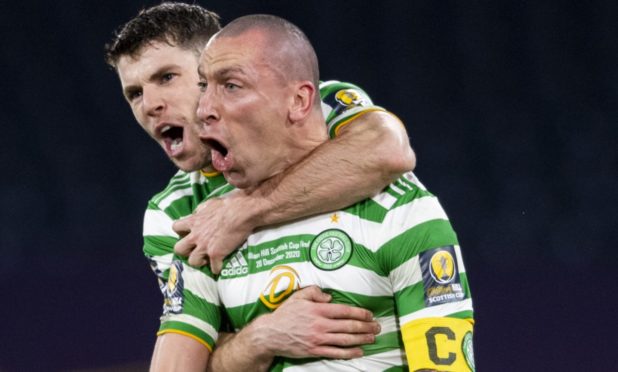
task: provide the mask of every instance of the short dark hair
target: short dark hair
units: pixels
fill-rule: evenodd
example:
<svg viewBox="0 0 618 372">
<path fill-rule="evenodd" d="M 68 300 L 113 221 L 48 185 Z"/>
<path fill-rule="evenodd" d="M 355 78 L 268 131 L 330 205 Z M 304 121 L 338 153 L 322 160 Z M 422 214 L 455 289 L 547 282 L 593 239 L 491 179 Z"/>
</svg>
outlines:
<svg viewBox="0 0 618 372">
<path fill-rule="evenodd" d="M 105 59 L 108 64 L 115 68 L 119 59 L 123 56 L 136 56 L 145 45 L 157 41 L 161 41 L 181 47 L 188 50 L 193 49 L 200 51 L 212 36 L 220 30 L 219 15 L 198 5 L 165 2 L 150 8 L 141 10 L 138 15 L 115 31 L 112 41 L 105 45 Z"/>
</svg>

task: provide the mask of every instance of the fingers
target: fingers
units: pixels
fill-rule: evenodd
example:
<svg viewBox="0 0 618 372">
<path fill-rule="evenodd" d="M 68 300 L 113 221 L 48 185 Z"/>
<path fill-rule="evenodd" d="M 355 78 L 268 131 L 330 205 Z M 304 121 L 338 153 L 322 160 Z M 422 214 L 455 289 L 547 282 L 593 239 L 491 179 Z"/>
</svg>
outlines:
<svg viewBox="0 0 618 372">
<path fill-rule="evenodd" d="M 323 303 L 329 303 L 332 297 L 328 294 L 322 291 L 319 287 L 315 286 L 310 286 L 299 290 L 294 293 L 287 301 L 294 299 L 299 300 L 305 300 L 309 301 Z"/>
<path fill-rule="evenodd" d="M 321 357 L 341 359 L 357 358 L 362 356 L 363 352 L 360 346 L 375 343 L 376 335 L 380 333 L 380 324 L 372 318 L 372 312 L 348 305 L 329 303 L 331 296 L 315 286 L 310 286 L 297 291 L 272 313 L 258 318 L 255 324 L 261 320 L 271 322 L 270 326 L 257 327 L 269 333 L 268 340 L 284 340 L 276 345 L 277 355 L 296 357 Z"/>
<path fill-rule="evenodd" d="M 325 329 L 331 334 L 338 334 L 361 335 L 373 336 L 379 334 L 381 330 L 380 324 L 376 321 L 363 321 L 348 319 L 327 319 L 324 324 Z M 357 344 L 353 342 L 348 345 L 354 345 Z M 367 342 L 373 342 L 373 339 L 372 339 Z M 340 345 L 345 347 L 345 344 Z"/>
<path fill-rule="evenodd" d="M 320 311 L 322 315 L 328 318 L 333 319 L 352 319 L 369 322 L 373 321 L 373 314 L 369 311 L 365 309 L 347 305 L 341 304 L 333 304 L 330 303 L 326 304 L 322 304 L 320 307 Z"/>
<path fill-rule="evenodd" d="M 328 333 L 323 336 L 323 340 L 322 345 L 326 346 L 349 347 L 357 347 L 362 345 L 371 344 L 375 342 L 376 335 L 369 333 L 356 334 L 342 333 Z"/>
<path fill-rule="evenodd" d="M 188 257 L 188 262 L 191 266 L 198 267 L 205 266 L 208 262 L 208 256 L 206 252 L 204 252 L 205 248 L 204 246 L 199 246 L 195 244 L 190 234 L 184 238 L 175 243 L 174 252 L 179 255 L 184 257 Z"/>
<path fill-rule="evenodd" d="M 191 230 L 191 226 L 193 222 L 192 217 L 188 216 L 190 217 L 183 218 L 174 222 L 172 226 L 173 230 L 179 235 L 182 237 L 183 236 L 187 235 Z"/>
<path fill-rule="evenodd" d="M 197 267 L 201 267 L 207 264 L 208 262 L 207 255 L 200 252 L 196 249 L 189 255 L 188 261 L 191 266 Z"/>
<path fill-rule="evenodd" d="M 316 357 L 320 357 L 336 359 L 348 359 L 359 358 L 363 356 L 363 350 L 359 347 L 343 348 L 339 347 L 327 346 L 319 346 L 311 349 L 311 354 Z"/>
<path fill-rule="evenodd" d="M 204 266 L 208 263 L 207 254 L 202 251 L 206 250 L 196 244 L 195 239 L 191 233 L 192 226 L 194 222 L 192 217 L 190 216 L 174 222 L 172 227 L 176 233 L 184 237 L 177 242 L 174 247 L 174 252 L 179 255 L 184 257 L 188 257 L 188 262 L 191 266 L 198 267 Z"/>
<path fill-rule="evenodd" d="M 199 241 L 194 243 L 191 251 L 187 254 L 188 258 L 188 263 L 192 266 L 197 267 L 201 267 L 207 264 L 209 260 L 208 259 L 208 254 L 207 250 L 208 246 L 202 243 L 201 245 Z M 188 239 L 189 236 L 183 239 Z"/>
<path fill-rule="evenodd" d="M 327 333 L 322 335 L 322 340 L 321 345 L 313 348 L 309 351 L 315 356 L 337 359 L 349 359 L 362 357 L 364 354 L 360 346 L 363 345 L 374 344 L 376 335 L 369 333 L 356 334 L 342 333 Z"/>
<path fill-rule="evenodd" d="M 295 292 L 290 298 L 286 300 L 286 303 L 293 300 L 305 300 L 321 304 L 317 309 L 317 310 L 321 316 L 331 319 L 353 319 L 368 322 L 373 322 L 373 314 L 369 311 L 365 309 L 343 304 L 330 304 L 332 297 L 330 294 L 324 292 L 317 286 L 313 285 L 308 287 L 303 288 Z"/>
<path fill-rule="evenodd" d="M 196 246 L 192 239 L 188 236 L 184 238 L 179 240 L 174 246 L 174 252 L 179 255 L 185 257 L 189 257 L 190 253 L 194 250 Z"/>
</svg>

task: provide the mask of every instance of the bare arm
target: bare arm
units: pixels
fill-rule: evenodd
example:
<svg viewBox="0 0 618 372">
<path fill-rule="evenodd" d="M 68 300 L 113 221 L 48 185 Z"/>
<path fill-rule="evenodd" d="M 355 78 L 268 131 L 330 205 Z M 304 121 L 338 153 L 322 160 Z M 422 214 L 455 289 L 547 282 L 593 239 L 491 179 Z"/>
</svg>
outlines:
<svg viewBox="0 0 618 372">
<path fill-rule="evenodd" d="M 405 129 L 399 120 L 390 114 L 382 112 L 368 112 L 342 128 L 338 137 L 321 145 L 302 161 L 290 168 L 279 177 L 266 181 L 250 195 L 254 200 L 255 209 L 248 211 L 255 227 L 272 225 L 307 216 L 343 208 L 374 195 L 406 171 L 412 170 L 415 165 L 415 156 L 410 146 Z"/>
<path fill-rule="evenodd" d="M 212 272 L 220 272 L 222 259 L 239 246 L 255 228 L 279 223 L 342 208 L 375 194 L 401 174 L 414 168 L 416 160 L 409 143 L 405 129 L 399 120 L 392 115 L 382 112 L 369 112 L 357 118 L 350 124 L 343 127 L 338 137 L 319 146 L 307 157 L 278 176 L 264 182 L 256 190 L 235 192 L 224 198 L 210 199 L 201 205 L 194 215 L 176 222 L 173 227 L 180 235 L 187 235 L 176 244 L 175 250 L 178 254 L 189 257 L 189 263 L 200 267 L 210 260 Z"/>
<path fill-rule="evenodd" d="M 174 333 L 168 333 L 158 336 L 152 358 L 151 362 L 150 371 L 153 372 L 193 371 L 200 372 L 205 370 L 209 359 L 210 352 L 204 345 L 189 337 Z"/>
<path fill-rule="evenodd" d="M 208 370 L 213 372 L 234 371 L 266 371 L 272 363 L 275 356 L 297 357 L 321 357 L 343 359 L 362 357 L 363 353 L 359 345 L 373 343 L 380 330 L 379 324 L 372 320 L 372 314 L 366 310 L 345 305 L 328 303 L 331 297 L 316 287 L 309 287 L 296 292 L 271 314 L 262 315 L 238 333 L 219 342 L 212 355 Z"/>
</svg>

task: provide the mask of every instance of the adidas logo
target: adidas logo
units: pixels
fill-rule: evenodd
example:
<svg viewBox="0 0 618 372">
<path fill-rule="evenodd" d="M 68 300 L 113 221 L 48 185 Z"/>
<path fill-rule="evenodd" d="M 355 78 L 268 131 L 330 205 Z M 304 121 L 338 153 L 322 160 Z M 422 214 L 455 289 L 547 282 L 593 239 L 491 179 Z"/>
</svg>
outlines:
<svg viewBox="0 0 618 372">
<path fill-rule="evenodd" d="M 222 276 L 229 276 L 244 275 L 248 273 L 248 264 L 240 251 L 237 251 L 235 255 L 228 261 L 221 273 Z"/>
</svg>

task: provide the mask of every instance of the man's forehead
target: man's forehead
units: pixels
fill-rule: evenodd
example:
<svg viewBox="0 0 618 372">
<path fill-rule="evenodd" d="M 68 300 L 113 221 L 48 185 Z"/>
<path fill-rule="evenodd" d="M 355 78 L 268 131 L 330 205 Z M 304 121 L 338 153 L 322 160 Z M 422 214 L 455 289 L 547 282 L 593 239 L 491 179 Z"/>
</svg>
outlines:
<svg viewBox="0 0 618 372">
<path fill-rule="evenodd" d="M 147 74 L 152 73 L 165 66 L 174 65 L 195 70 L 197 63 L 197 56 L 193 51 L 189 50 L 162 42 L 154 42 L 141 48 L 138 52 L 131 55 L 124 55 L 118 59 L 117 68 L 119 74 Z"/>
<path fill-rule="evenodd" d="M 251 29 L 238 34 L 231 35 L 223 34 L 217 34 L 210 40 L 206 46 L 206 49 L 213 48 L 237 48 L 248 51 L 261 50 L 268 47 L 269 43 L 272 41 L 266 32 L 260 29 Z"/>
<path fill-rule="evenodd" d="M 173 43 L 165 41 L 158 41 L 157 40 L 146 43 L 128 57 L 136 61 L 147 58 L 154 57 L 159 58 L 163 55 L 174 58 L 175 57 L 185 58 L 186 54 L 194 54 L 193 50 L 184 48 Z"/>
<path fill-rule="evenodd" d="M 226 70 L 231 70 L 241 72 L 245 69 L 246 64 L 250 65 L 260 58 L 263 48 L 260 44 L 255 42 L 251 37 L 248 38 L 242 35 L 231 37 L 216 37 L 211 40 L 202 52 L 200 59 L 200 73 L 206 73 L 207 70 L 217 69 L 225 67 Z"/>
</svg>

